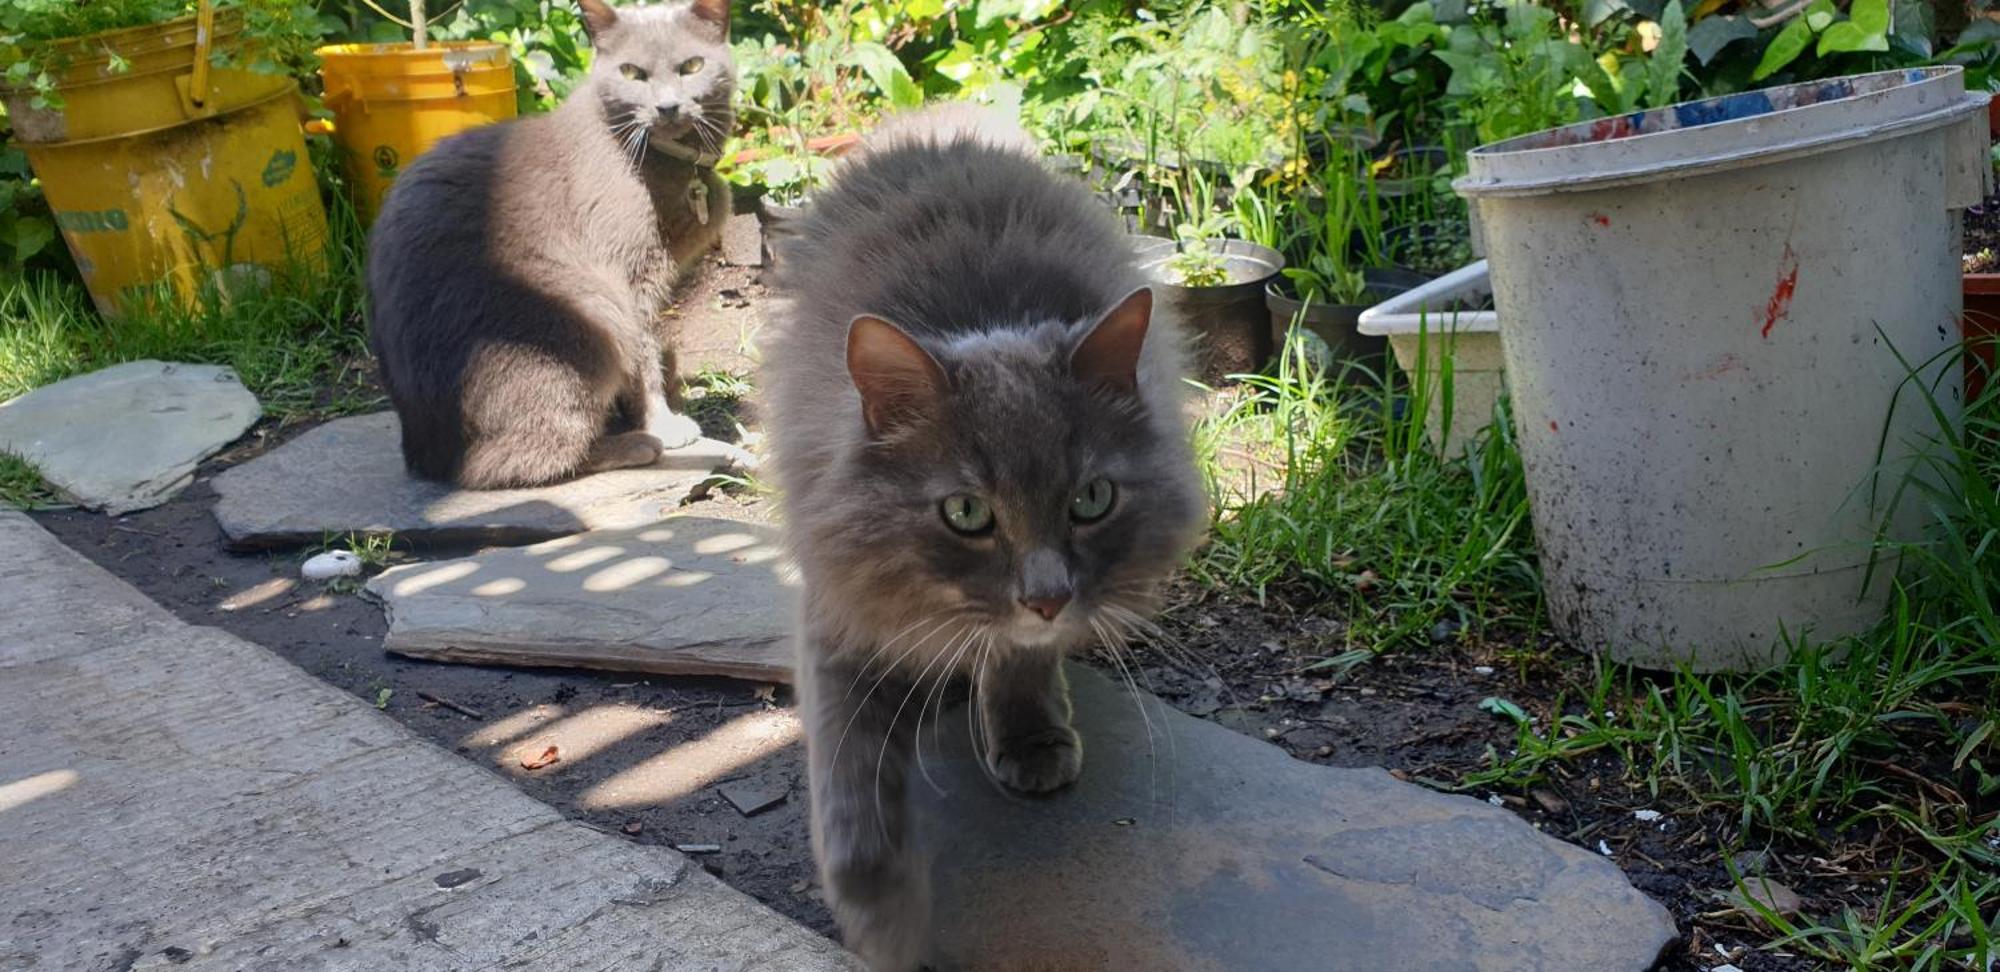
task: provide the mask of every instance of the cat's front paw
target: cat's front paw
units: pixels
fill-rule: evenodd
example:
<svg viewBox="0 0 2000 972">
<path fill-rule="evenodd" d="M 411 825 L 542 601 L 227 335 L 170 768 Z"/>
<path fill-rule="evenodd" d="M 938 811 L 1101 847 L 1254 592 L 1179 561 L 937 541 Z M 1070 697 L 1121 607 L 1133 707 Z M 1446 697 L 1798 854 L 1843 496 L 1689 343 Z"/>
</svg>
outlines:
<svg viewBox="0 0 2000 972">
<path fill-rule="evenodd" d="M 998 780 L 1012 789 L 1026 793 L 1045 793 L 1074 782 L 1080 774 L 1082 752 L 1081 739 L 1074 730 L 1066 726 L 1056 726 L 1003 740 L 995 745 L 988 764 Z"/>
<path fill-rule="evenodd" d="M 693 444 L 703 435 L 700 426 L 690 417 L 672 412 L 661 406 L 654 409 L 649 418 L 647 431 L 658 439 L 665 450 L 682 449 Z"/>
</svg>

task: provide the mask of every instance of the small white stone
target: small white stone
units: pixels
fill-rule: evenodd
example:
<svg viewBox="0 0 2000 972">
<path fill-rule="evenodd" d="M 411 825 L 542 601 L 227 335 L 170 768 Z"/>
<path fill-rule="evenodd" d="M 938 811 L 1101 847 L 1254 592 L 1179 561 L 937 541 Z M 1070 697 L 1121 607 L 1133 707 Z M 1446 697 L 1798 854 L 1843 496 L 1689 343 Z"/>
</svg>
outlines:
<svg viewBox="0 0 2000 972">
<path fill-rule="evenodd" d="M 1740 968 L 1732 964 L 1724 964 L 1712 968 L 1709 972 L 1741 972 Z"/>
<path fill-rule="evenodd" d="M 1609 857 L 1613 857 L 1613 851 L 1605 840 L 1600 839 L 1598 846 L 1598 850 L 1604 856 Z"/>
<path fill-rule="evenodd" d="M 1648 809 L 1640 809 L 1633 812 L 1634 818 L 1641 822 L 1653 822 L 1661 819 L 1662 815 L 1659 811 Z"/>
<path fill-rule="evenodd" d="M 337 550 L 324 552 L 308 559 L 301 567 L 301 575 L 305 580 L 322 581 L 338 578 L 358 576 L 363 571 L 363 564 L 359 556 L 352 551 Z"/>
<path fill-rule="evenodd" d="M 1487 802 L 1492 805 L 1498 807 L 1505 806 L 1505 802 L 1502 797 L 1497 795 L 1491 795 L 1487 798 Z"/>
<path fill-rule="evenodd" d="M 1495 670 L 1492 666 L 1479 665 L 1473 668 L 1474 673 L 1481 676 L 1490 676 L 1494 674 Z"/>
</svg>

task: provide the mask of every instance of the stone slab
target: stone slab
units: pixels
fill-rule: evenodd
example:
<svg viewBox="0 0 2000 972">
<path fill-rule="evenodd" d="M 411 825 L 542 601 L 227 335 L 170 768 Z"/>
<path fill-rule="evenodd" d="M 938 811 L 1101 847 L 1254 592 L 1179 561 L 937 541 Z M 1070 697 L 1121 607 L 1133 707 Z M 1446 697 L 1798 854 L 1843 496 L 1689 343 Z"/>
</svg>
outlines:
<svg viewBox="0 0 2000 972">
<path fill-rule="evenodd" d="M 7 834 L 7 867 L 0 867 L 0 969 L 308 969 L 339 970 L 588 969 L 855 970 L 860 966 L 830 943 L 722 884 L 677 852 L 635 844 L 567 820 L 496 775 L 422 741 L 360 700 L 311 678 L 268 652 L 217 630 L 184 625 L 154 605 L 135 618 L 137 592 L 67 550 L 23 515 L 0 512 L 0 564 L 35 564 L 36 572 L 0 574 L 0 602 L 37 598 L 47 618 L 70 618 L 56 646 L 0 653 L 0 707 L 11 723 L 0 739 L 0 824 Z"/>
<path fill-rule="evenodd" d="M 598 473 L 564 483 L 532 489 L 471 491 L 413 477 L 405 470 L 400 449 L 400 429 L 392 411 L 339 419 L 312 429 L 271 452 L 217 475 L 212 483 L 218 497 L 213 512 L 233 549 L 260 549 L 318 543 L 328 534 L 391 535 L 414 546 L 530 543 L 593 529 L 638 526 L 672 513 L 697 484 L 744 455 L 737 447 L 709 439 L 668 453 L 655 466 Z"/>
<path fill-rule="evenodd" d="M 392 568 L 370 581 L 366 589 L 384 603 L 391 623 L 384 647 L 398 654 L 438 661 L 588 668 L 670 675 L 714 675 L 769 682 L 791 683 L 793 654 L 789 637 L 794 591 L 781 569 L 776 534 L 770 527 L 705 517 L 677 516 L 645 527 L 592 531 L 525 547 L 497 549 L 462 558 Z"/>
<path fill-rule="evenodd" d="M 761 220 L 753 213 L 733 214 L 724 225 L 720 240 L 723 262 L 729 265 L 743 267 L 761 267 L 763 263 L 763 253 L 764 243 Z"/>
<path fill-rule="evenodd" d="M 158 506 L 190 484 L 196 465 L 242 435 L 261 417 L 261 406 L 232 370 L 222 366 L 169 363 L 148 360 L 125 363 L 47 385 L 0 405 L 0 452 L 16 454 L 33 464 L 51 487 L 76 504 L 116 515 Z"/>
<path fill-rule="evenodd" d="M 1085 755 L 1082 778 L 1073 788 L 1042 799 L 1003 794 L 981 775 L 969 752 L 962 712 L 940 715 L 926 763 L 942 794 L 917 777 L 911 785 L 925 842 L 931 849 L 939 970 L 1052 970 L 1174 969 L 1184 972 L 1349 968 L 1385 972 L 1644 972 L 1678 934 L 1668 912 L 1633 888 L 1613 864 L 1599 855 L 1548 837 L 1499 807 L 1398 782 L 1380 769 L 1330 769 L 1295 760 L 1275 746 L 1181 713 L 1145 695 L 1143 720 L 1132 695 L 1093 672 L 1073 667 L 1070 674 Z"/>
</svg>

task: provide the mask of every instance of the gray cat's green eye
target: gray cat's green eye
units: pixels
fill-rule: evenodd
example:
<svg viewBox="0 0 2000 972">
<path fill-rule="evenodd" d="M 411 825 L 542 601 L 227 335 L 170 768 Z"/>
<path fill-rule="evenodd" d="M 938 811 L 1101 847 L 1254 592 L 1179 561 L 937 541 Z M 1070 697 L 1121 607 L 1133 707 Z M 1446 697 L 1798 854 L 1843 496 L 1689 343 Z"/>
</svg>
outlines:
<svg viewBox="0 0 2000 972">
<path fill-rule="evenodd" d="M 1116 491 L 1112 481 L 1100 477 L 1090 481 L 1071 499 L 1070 514 L 1073 521 L 1081 523 L 1095 522 L 1107 514 L 1115 501 Z"/>
<path fill-rule="evenodd" d="M 983 533 L 993 525 L 993 513 L 988 503 L 979 497 L 968 494 L 953 494 L 940 502 L 940 512 L 947 525 L 956 532 L 968 535 Z"/>
<path fill-rule="evenodd" d="M 625 79 L 636 81 L 645 81 L 648 76 L 647 72 L 636 65 L 627 63 L 620 65 L 619 72 Z"/>
<path fill-rule="evenodd" d="M 688 59 L 680 64 L 678 70 L 682 76 L 693 75 L 701 70 L 705 64 L 705 60 L 701 57 L 696 56 Z"/>
</svg>

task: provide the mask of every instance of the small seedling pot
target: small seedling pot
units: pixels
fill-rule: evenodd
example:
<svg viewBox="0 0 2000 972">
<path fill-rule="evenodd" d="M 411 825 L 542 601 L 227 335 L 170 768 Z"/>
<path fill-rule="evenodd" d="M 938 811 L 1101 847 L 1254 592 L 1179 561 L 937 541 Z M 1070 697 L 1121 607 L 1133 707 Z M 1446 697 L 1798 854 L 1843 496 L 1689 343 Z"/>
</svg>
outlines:
<svg viewBox="0 0 2000 972">
<path fill-rule="evenodd" d="M 1361 334 L 1356 330 L 1360 315 L 1372 305 L 1387 300 L 1429 281 L 1428 277 L 1396 268 L 1363 270 L 1368 303 L 1355 304 L 1309 303 L 1296 297 L 1290 282 L 1281 277 L 1272 279 L 1264 290 L 1274 347 L 1281 347 L 1286 336 L 1295 325 L 1305 328 L 1324 342 L 1336 361 L 1353 361 L 1371 365 L 1378 364 L 1387 346 L 1386 338 Z"/>
<path fill-rule="evenodd" d="M 1356 328 L 1360 334 L 1387 340 L 1399 367 L 1409 375 L 1412 394 L 1426 409 L 1426 434 L 1433 446 L 1447 456 L 1461 454 L 1492 421 L 1505 387 L 1499 320 L 1490 307 L 1491 286 L 1483 259 L 1361 312 Z"/>
<path fill-rule="evenodd" d="M 1174 315 L 1195 339 L 1200 377 L 1211 384 L 1227 381 L 1231 375 L 1254 373 L 1269 359 L 1273 346 L 1269 313 L 1265 301 L 1265 285 L 1285 267 L 1282 255 L 1273 249 L 1238 240 L 1215 241 L 1204 244 L 1220 258 L 1228 281 L 1216 286 L 1184 287 L 1169 264 L 1179 251 L 1174 240 L 1137 235 L 1129 238 L 1142 271 L 1153 281 L 1160 309 Z"/>
</svg>

